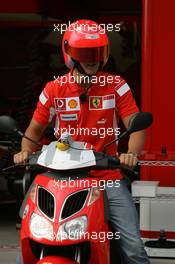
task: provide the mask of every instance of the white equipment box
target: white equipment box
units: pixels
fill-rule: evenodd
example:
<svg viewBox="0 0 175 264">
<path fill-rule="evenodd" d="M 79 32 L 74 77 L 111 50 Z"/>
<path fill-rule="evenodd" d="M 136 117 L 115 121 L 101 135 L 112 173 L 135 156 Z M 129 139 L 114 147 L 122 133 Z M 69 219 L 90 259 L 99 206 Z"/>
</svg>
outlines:
<svg viewBox="0 0 175 264">
<path fill-rule="evenodd" d="M 159 187 L 158 184 L 159 182 L 136 181 L 132 183 L 132 194 L 135 199 L 140 203 L 140 228 L 144 242 L 149 241 L 156 241 L 160 238 L 160 234 L 163 232 L 167 239 L 166 241 L 169 242 L 170 246 L 167 246 L 167 242 L 164 248 L 163 246 L 159 247 L 155 242 L 155 247 L 145 246 L 146 251 L 150 257 L 166 257 L 175 258 L 175 187 Z M 174 241 L 174 247 L 172 243 L 170 243 Z"/>
</svg>

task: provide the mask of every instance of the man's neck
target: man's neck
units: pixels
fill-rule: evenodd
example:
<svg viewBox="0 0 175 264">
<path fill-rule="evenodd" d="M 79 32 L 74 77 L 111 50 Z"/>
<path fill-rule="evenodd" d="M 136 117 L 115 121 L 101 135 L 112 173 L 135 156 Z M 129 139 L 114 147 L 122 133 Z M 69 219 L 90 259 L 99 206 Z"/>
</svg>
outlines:
<svg viewBox="0 0 175 264">
<path fill-rule="evenodd" d="M 74 76 L 75 80 L 76 83 L 80 85 L 80 86 L 86 90 L 88 90 L 90 88 L 91 84 L 91 78 L 90 76 L 81 74 L 76 68 L 74 69 L 73 70 L 72 75 Z"/>
</svg>

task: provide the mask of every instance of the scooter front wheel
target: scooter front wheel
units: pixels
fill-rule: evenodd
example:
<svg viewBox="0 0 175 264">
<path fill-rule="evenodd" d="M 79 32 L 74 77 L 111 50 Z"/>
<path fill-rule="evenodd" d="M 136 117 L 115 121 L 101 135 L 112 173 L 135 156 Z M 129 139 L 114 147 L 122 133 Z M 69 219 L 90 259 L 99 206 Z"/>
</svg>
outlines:
<svg viewBox="0 0 175 264">
<path fill-rule="evenodd" d="M 67 258 L 58 256 L 48 256 L 46 257 L 45 257 L 37 262 L 37 264 L 47 264 L 45 263 L 50 264 L 78 264 L 77 262 Z"/>
</svg>

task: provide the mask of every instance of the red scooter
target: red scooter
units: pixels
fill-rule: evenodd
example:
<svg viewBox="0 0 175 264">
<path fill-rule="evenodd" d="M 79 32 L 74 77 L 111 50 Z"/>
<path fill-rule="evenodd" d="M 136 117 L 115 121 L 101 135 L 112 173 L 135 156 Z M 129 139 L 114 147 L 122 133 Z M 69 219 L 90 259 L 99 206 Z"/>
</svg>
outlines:
<svg viewBox="0 0 175 264">
<path fill-rule="evenodd" d="M 105 190 L 104 181 L 96 180 L 96 178 L 89 175 L 90 170 L 107 169 L 117 169 L 121 168 L 119 160 L 115 157 L 111 157 L 103 152 L 96 152 L 91 149 L 86 149 L 85 143 L 72 141 L 69 135 L 60 140 L 52 142 L 41 150 L 32 155 L 29 161 L 28 168 L 39 167 L 44 168 L 43 172 L 38 174 L 34 179 L 27 193 L 21 208 L 20 213 L 22 219 L 22 223 L 20 235 L 22 258 L 24 264 L 78 264 L 110 264 L 110 239 L 120 239 L 120 234 L 111 232 L 108 223 L 108 219 L 107 200 Z M 148 113 L 139 113 L 133 119 L 127 131 L 118 138 L 122 138 L 125 134 L 144 129 L 150 126 L 152 122 L 152 116 Z M 0 123 L 1 131 L 15 131 L 24 136 L 16 127 L 14 120 L 9 117 L 1 116 Z M 109 183 L 119 186 L 119 181 Z"/>
</svg>

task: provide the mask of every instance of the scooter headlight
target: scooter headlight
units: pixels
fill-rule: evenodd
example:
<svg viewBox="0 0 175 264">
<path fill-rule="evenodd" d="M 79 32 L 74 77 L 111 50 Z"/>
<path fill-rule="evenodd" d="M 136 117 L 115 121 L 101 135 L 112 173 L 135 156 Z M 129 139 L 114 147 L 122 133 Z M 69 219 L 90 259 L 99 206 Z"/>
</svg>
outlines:
<svg viewBox="0 0 175 264">
<path fill-rule="evenodd" d="M 38 215 L 35 213 L 33 213 L 30 220 L 30 230 L 33 236 L 37 238 L 44 238 L 52 241 L 54 237 L 53 234 L 53 225 L 43 217 Z"/>
<path fill-rule="evenodd" d="M 60 227 L 57 234 L 57 240 L 71 239 L 76 240 L 81 239 L 81 238 L 85 233 L 87 229 L 87 218 L 86 216 L 82 216 L 68 221 L 62 225 Z"/>
</svg>

